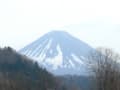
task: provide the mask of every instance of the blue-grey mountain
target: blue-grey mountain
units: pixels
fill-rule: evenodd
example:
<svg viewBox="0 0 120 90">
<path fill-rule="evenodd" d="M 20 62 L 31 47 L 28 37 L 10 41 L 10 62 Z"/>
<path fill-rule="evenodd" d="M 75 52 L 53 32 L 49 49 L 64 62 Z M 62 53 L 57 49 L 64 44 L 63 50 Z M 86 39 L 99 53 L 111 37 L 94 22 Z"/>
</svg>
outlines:
<svg viewBox="0 0 120 90">
<path fill-rule="evenodd" d="M 40 65 L 44 67 L 51 72 L 58 75 L 73 74 L 82 74 L 82 75 L 87 73 L 87 66 L 86 62 L 88 53 L 92 50 L 94 50 L 93 48 L 86 43 L 72 36 L 68 33 L 63 31 L 53 31 L 46 34 L 30 44 L 21 49 L 20 52 L 21 53 L 35 60 L 36 61 L 38 61 Z"/>
</svg>

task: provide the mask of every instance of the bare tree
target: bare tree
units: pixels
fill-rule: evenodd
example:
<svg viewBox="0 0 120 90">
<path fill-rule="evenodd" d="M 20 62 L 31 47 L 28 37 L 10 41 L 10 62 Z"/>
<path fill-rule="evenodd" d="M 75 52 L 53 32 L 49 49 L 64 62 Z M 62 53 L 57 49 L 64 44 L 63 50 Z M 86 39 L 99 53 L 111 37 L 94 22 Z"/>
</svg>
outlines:
<svg viewBox="0 0 120 90">
<path fill-rule="evenodd" d="M 91 66 L 90 64 L 90 69 L 92 72 L 92 74 L 94 78 L 94 84 L 93 86 L 95 90 L 120 90 L 120 66 L 119 64 L 120 56 L 116 53 L 110 49 L 103 48 L 99 48 L 98 47 L 97 52 L 92 52 L 89 57 L 90 62 Z"/>
</svg>

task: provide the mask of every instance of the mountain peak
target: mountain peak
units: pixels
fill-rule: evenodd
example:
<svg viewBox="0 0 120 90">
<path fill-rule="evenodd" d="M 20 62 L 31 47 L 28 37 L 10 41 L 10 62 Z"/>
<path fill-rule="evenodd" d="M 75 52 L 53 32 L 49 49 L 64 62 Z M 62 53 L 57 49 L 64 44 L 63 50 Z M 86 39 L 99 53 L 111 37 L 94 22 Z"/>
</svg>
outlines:
<svg viewBox="0 0 120 90">
<path fill-rule="evenodd" d="M 60 30 L 54 30 L 48 33 L 59 34 L 57 33 L 62 34 L 67 34 L 68 32 Z"/>
<path fill-rule="evenodd" d="M 84 63 L 86 59 L 85 59 L 90 50 L 93 50 L 93 48 L 84 42 L 74 37 L 68 33 L 64 31 L 53 31 L 51 32 L 50 32 L 41 37 L 32 43 L 28 45 L 19 51 L 21 52 L 21 53 L 26 55 L 32 58 L 40 63 L 40 65 L 41 65 L 48 69 L 52 72 L 62 74 L 69 74 L 70 72 L 74 74 L 78 72 L 76 71 L 77 69 L 79 73 L 85 71 L 82 69 L 81 68 L 85 67 L 85 65 Z M 71 72 L 74 71 L 76 72 Z"/>
<path fill-rule="evenodd" d="M 47 35 L 50 37 L 54 38 L 54 39 L 63 37 L 70 36 L 70 34 L 68 32 L 59 30 L 56 30 L 52 31 L 46 34 Z"/>
</svg>

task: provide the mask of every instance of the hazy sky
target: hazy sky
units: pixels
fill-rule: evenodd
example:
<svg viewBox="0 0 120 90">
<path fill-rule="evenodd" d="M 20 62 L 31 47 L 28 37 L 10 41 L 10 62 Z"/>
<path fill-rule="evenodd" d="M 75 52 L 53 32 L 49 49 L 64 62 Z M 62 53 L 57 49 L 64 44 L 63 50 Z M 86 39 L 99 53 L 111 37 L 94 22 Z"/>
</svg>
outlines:
<svg viewBox="0 0 120 90">
<path fill-rule="evenodd" d="M 107 46 L 112 48 L 120 52 L 120 40 L 119 42 L 120 34 L 120 1 L 118 0 L 0 0 L 0 46 L 11 46 L 18 50 L 19 49 L 27 44 L 32 41 L 36 39 L 45 33 L 52 30 L 65 30 L 69 32 L 82 40 L 95 47 L 100 46 Z"/>
</svg>

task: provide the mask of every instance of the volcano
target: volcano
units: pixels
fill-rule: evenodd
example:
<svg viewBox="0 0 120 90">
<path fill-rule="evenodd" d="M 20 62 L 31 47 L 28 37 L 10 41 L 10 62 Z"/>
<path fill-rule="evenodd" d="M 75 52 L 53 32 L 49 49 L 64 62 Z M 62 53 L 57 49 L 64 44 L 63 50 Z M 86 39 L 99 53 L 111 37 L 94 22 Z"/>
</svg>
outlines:
<svg viewBox="0 0 120 90">
<path fill-rule="evenodd" d="M 19 52 L 31 58 L 39 63 L 39 65 L 45 68 L 51 72 L 57 75 L 63 75 L 68 74 L 72 75 L 77 74 L 83 75 L 87 73 L 87 67 L 88 67 L 86 63 L 88 55 L 90 51 L 95 50 L 91 46 L 81 40 L 78 39 L 74 37 L 67 32 L 63 31 L 51 31 L 53 32 L 49 32 L 35 41 L 21 49 Z"/>
</svg>

